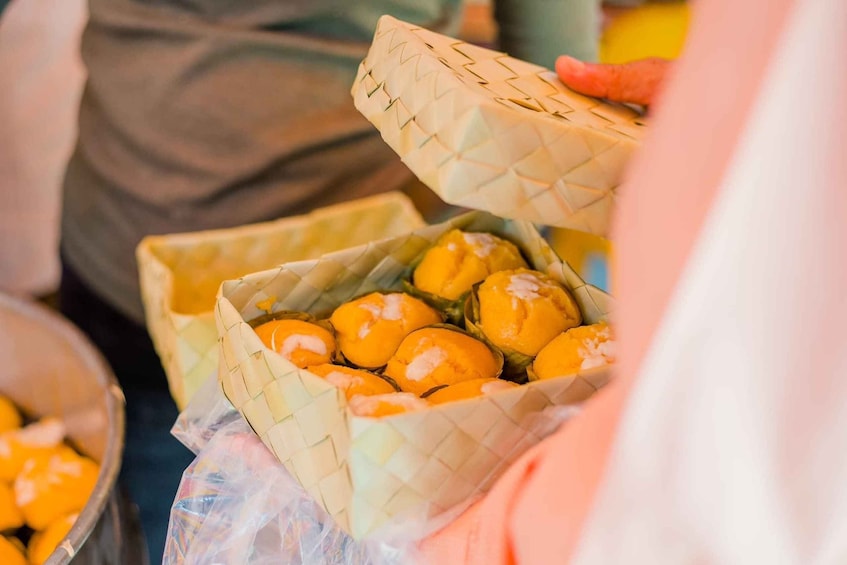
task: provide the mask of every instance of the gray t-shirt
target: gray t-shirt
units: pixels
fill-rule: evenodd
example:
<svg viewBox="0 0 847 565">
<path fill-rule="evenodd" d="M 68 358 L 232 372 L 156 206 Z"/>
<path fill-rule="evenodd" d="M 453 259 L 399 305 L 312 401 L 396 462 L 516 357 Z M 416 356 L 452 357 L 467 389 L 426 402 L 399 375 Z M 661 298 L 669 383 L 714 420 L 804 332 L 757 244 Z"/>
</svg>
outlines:
<svg viewBox="0 0 847 565">
<path fill-rule="evenodd" d="M 80 109 L 79 139 L 65 178 L 62 235 L 63 258 L 98 295 L 135 321 L 143 322 L 134 249 L 143 236 L 241 225 L 303 212 L 323 205 L 401 187 L 413 179 L 371 125 L 353 107 L 350 91 L 358 64 L 366 54 L 379 16 L 386 13 L 451 36 L 457 33 L 462 0 L 90 0 L 90 21 L 83 38 L 82 53 L 89 74 Z M 500 12 L 528 14 L 515 7 L 551 3 L 510 0 Z M 537 26 L 550 25 L 549 10 Z"/>
</svg>

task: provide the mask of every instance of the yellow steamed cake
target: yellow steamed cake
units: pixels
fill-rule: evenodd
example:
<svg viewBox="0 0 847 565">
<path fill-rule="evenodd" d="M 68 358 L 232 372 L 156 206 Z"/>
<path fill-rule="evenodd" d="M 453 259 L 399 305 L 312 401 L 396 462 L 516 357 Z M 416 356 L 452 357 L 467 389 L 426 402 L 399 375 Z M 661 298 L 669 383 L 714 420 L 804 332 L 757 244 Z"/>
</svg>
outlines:
<svg viewBox="0 0 847 565">
<path fill-rule="evenodd" d="M 350 400 L 349 407 L 354 414 L 365 417 L 384 417 L 409 412 L 424 410 L 430 406 L 428 402 L 411 393 L 405 392 L 392 392 L 392 393 L 370 396 L 357 395 Z"/>
<path fill-rule="evenodd" d="M 337 333 L 338 345 L 345 358 L 358 367 L 367 368 L 377 368 L 385 365 L 404 337 L 415 329 L 441 322 L 441 315 L 424 302 L 404 293 L 381 293 L 375 292 L 339 306 L 331 315 L 330 322 Z"/>
<path fill-rule="evenodd" d="M 395 388 L 385 380 L 374 374 L 363 370 L 332 364 L 323 364 L 308 367 L 309 371 L 325 379 L 331 384 L 344 391 L 348 400 L 357 395 L 364 395 L 368 396 L 396 392 Z"/>
<path fill-rule="evenodd" d="M 503 367 L 493 352 L 482 342 L 462 332 L 442 327 L 429 327 L 417 330 L 405 338 L 387 364 L 384 373 L 395 381 L 403 391 L 411 392 L 419 396 L 436 386 L 453 384 L 468 380 L 482 378 L 495 378 Z"/>
<path fill-rule="evenodd" d="M 535 379 L 544 379 L 573 374 L 596 367 L 603 366 L 614 362 L 614 341 L 609 327 L 604 321 L 596 324 L 576 327 L 563 332 L 549 343 L 539 352 L 532 365 Z"/>
<path fill-rule="evenodd" d="M 560 283 L 543 273 L 527 269 L 518 269 L 493 273 L 478 287 L 479 319 L 476 324 L 491 343 L 504 350 L 512 350 L 531 357 L 537 354 L 540 349 L 560 333 L 581 323 L 581 313 L 573 297 Z"/>
<path fill-rule="evenodd" d="M 472 286 L 493 272 L 527 266 L 517 247 L 509 241 L 488 233 L 464 232 L 455 228 L 440 237 L 434 246 L 427 250 L 423 258 L 413 272 L 412 284 L 419 289 L 434 295 L 451 300 L 456 300 L 470 290 Z"/>
<path fill-rule="evenodd" d="M 272 350 L 278 353 L 299 368 L 331 362 L 336 350 L 336 340 L 330 331 L 316 324 L 296 319 L 280 319 L 267 322 L 255 328 L 255 332 L 265 345 Z"/>
<path fill-rule="evenodd" d="M 24 518 L 21 511 L 16 504 L 14 494 L 11 485 L 4 482 L 0 482 L 0 531 L 8 531 L 20 528 L 24 523 Z"/>
<path fill-rule="evenodd" d="M 63 423 L 55 418 L 43 418 L 43 419 L 19 429 L 0 434 L 0 480 L 10 483 L 14 480 L 28 460 L 38 457 L 49 456 L 62 446 L 65 436 L 65 428 Z"/>
<path fill-rule="evenodd" d="M 63 541 L 70 531 L 79 515 L 75 513 L 66 516 L 62 516 L 52 522 L 42 532 L 37 532 L 31 537 L 27 547 L 30 563 L 33 565 L 40 565 L 47 560 L 59 544 Z"/>
<path fill-rule="evenodd" d="M 473 398 L 517 387 L 517 383 L 495 378 L 481 378 L 457 383 L 437 390 L 425 398 L 432 404 L 439 404 L 471 398 Z"/>
<path fill-rule="evenodd" d="M 0 562 L 4 565 L 29 565 L 23 551 L 20 550 L 15 540 L 13 540 L 0 535 Z"/>
<path fill-rule="evenodd" d="M 57 519 L 64 515 L 82 510 L 95 486 L 100 468 L 94 461 L 77 453 L 69 447 L 64 446 L 51 456 L 28 460 L 13 484 L 16 503 L 23 513 L 26 524 L 35 530 L 41 530 Z"/>
</svg>

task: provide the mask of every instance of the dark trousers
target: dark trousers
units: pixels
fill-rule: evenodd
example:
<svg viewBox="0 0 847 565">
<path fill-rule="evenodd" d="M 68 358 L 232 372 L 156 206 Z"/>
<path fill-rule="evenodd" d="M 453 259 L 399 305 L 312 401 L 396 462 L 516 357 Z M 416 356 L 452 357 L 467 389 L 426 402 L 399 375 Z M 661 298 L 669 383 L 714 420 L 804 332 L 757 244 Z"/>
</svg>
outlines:
<svg viewBox="0 0 847 565">
<path fill-rule="evenodd" d="M 151 562 L 160 564 L 164 548 L 170 510 L 183 471 L 193 459 L 193 455 L 170 435 L 170 429 L 179 413 L 168 391 L 166 377 L 146 330 L 105 303 L 92 293 L 67 264 L 63 263 L 62 278 L 59 294 L 59 305 L 62 313 L 84 331 L 110 364 L 124 392 L 126 399 L 126 433 L 120 480 L 138 506 L 142 526 L 144 530 Z"/>
</svg>

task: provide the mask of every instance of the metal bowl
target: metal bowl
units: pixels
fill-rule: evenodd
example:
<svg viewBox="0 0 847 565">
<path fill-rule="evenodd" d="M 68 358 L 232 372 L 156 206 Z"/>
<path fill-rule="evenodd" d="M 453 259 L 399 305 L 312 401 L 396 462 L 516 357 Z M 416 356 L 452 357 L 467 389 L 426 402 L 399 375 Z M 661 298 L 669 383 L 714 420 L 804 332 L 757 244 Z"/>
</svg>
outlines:
<svg viewBox="0 0 847 565">
<path fill-rule="evenodd" d="M 68 535 L 45 563 L 52 565 L 65 563 L 102 565 L 145 561 L 143 549 L 130 548 L 131 542 L 143 548 L 142 538 L 127 529 L 128 506 L 115 490 L 122 455 L 124 435 L 124 400 L 122 392 L 108 366 L 97 351 L 77 328 L 58 314 L 40 305 L 0 294 L 0 391 L 18 405 L 28 417 L 53 416 L 63 419 L 70 440 L 77 449 L 100 463 L 100 474 L 92 495 Z"/>
</svg>

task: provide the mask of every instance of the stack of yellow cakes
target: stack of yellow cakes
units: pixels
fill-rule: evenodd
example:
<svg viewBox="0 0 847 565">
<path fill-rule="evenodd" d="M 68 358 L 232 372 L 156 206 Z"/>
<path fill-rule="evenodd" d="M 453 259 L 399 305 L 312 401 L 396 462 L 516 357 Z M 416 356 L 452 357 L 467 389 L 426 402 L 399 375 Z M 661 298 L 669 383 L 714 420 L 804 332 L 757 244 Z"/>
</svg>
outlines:
<svg viewBox="0 0 847 565">
<path fill-rule="evenodd" d="M 6 397 L 0 397 L 0 532 L 0 563 L 12 565 L 29 563 L 35 565 L 43 563 L 70 530 L 93 490 L 99 474 L 99 466 L 92 460 L 79 454 L 65 442 L 65 428 L 58 419 L 45 418 L 24 426 L 22 417 L 15 406 Z"/>
<path fill-rule="evenodd" d="M 615 360 L 609 329 L 605 322 L 583 326 L 580 308 L 568 289 L 553 277 L 530 268 L 516 244 L 491 233 L 453 229 L 443 234 L 424 254 L 405 281 L 405 292 L 385 290 L 368 293 L 339 305 L 327 319 L 319 320 L 304 312 L 281 312 L 254 320 L 251 324 L 264 345 L 296 366 L 321 377 L 343 391 L 354 414 L 366 417 L 380 417 L 427 409 L 434 405 L 500 392 L 531 380 L 578 374 L 580 370 L 607 365 Z"/>
</svg>

